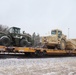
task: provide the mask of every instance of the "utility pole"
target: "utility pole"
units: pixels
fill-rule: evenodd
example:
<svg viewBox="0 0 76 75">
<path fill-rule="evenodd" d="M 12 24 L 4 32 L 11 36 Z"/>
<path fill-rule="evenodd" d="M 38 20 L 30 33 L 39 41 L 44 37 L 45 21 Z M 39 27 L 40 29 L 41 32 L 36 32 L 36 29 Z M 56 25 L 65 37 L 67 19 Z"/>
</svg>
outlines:
<svg viewBox="0 0 76 75">
<path fill-rule="evenodd" d="M 69 38 L 69 27 L 68 29 L 68 40 Z"/>
</svg>

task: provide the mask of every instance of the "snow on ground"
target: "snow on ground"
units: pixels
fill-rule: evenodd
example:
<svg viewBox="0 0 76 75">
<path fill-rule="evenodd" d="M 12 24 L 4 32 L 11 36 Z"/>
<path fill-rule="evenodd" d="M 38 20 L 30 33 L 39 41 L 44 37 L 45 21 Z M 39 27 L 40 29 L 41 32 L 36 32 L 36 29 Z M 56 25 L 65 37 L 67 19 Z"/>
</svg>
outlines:
<svg viewBox="0 0 76 75">
<path fill-rule="evenodd" d="M 29 58 L 21 59 L 14 58 L 12 59 L 13 58 L 9 59 L 11 58 L 7 59 L 0 59 L 0 75 L 76 75 L 76 57 L 52 57 L 54 58 L 50 57 L 52 58 L 36 58 L 32 59 L 34 58 L 27 59 Z"/>
</svg>

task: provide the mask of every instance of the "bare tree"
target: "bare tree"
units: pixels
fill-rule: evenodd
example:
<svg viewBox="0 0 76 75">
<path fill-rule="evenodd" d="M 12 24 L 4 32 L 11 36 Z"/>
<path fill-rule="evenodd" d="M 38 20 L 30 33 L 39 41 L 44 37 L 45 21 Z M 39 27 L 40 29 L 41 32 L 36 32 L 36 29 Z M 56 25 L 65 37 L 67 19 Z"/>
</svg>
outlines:
<svg viewBox="0 0 76 75">
<path fill-rule="evenodd" d="M 8 32 L 8 29 L 9 27 L 5 25 L 1 25 L 0 23 L 0 31 L 6 33 Z"/>
<path fill-rule="evenodd" d="M 36 36 L 35 31 L 32 36 L 33 42 L 33 46 L 35 47 L 39 45 L 40 41 L 40 35 L 38 33 Z"/>
</svg>

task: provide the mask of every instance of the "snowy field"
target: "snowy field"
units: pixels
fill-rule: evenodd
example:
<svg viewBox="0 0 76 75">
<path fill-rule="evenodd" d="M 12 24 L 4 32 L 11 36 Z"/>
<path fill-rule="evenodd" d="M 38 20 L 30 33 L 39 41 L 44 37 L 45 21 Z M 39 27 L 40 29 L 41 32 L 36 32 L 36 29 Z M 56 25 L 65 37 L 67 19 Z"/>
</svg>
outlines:
<svg viewBox="0 0 76 75">
<path fill-rule="evenodd" d="M 0 75 L 76 75 L 76 57 L 52 57 L 54 58 L 50 57 L 52 58 L 40 58 L 42 59 L 38 58 L 28 58 L 30 59 L 26 58 L 25 59 L 19 58 L 21 59 L 14 58 L 4 59 L 0 59 Z"/>
</svg>

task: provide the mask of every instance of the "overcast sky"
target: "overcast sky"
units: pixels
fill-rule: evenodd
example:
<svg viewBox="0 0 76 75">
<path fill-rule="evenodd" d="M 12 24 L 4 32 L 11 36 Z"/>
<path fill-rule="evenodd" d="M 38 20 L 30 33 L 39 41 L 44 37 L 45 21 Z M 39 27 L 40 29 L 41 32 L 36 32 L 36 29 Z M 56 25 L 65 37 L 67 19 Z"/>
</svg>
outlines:
<svg viewBox="0 0 76 75">
<path fill-rule="evenodd" d="M 69 37 L 72 38 L 76 38 L 76 0 L 0 0 L 0 24 L 6 25 L 10 27 L 14 26 L 19 27 L 26 32 L 32 34 L 34 32 L 36 32 L 36 35 L 38 32 L 41 36 L 44 35 L 50 35 L 51 30 L 53 29 L 57 29 L 57 28 L 62 30 L 64 34 L 68 35 L 68 27 L 69 29 Z"/>
</svg>

